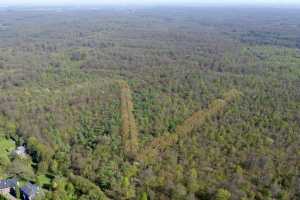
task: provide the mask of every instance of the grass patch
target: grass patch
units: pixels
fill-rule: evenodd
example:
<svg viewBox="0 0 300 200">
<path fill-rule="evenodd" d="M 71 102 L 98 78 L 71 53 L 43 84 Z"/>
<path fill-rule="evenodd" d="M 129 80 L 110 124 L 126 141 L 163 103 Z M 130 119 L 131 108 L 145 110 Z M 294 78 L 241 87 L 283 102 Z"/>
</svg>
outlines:
<svg viewBox="0 0 300 200">
<path fill-rule="evenodd" d="M 37 184 L 41 186 L 42 187 L 49 187 L 47 186 L 51 185 L 51 178 L 46 175 L 41 175 L 37 176 Z"/>
</svg>

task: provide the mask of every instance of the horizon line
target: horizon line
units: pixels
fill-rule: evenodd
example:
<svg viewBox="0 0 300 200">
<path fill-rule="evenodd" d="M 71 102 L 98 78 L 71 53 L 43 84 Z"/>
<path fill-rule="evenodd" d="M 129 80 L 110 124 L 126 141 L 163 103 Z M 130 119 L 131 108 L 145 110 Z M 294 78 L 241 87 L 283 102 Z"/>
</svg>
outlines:
<svg viewBox="0 0 300 200">
<path fill-rule="evenodd" d="M 22 4 L 18 3 L 6 4 L 1 4 L 0 2 L 0 8 L 21 7 L 25 8 L 32 7 L 50 7 L 48 8 L 55 7 L 132 7 L 130 6 L 137 7 L 154 7 L 158 6 L 165 7 L 176 7 L 180 6 L 185 7 L 236 7 L 264 7 L 262 8 L 269 7 L 288 7 L 299 8 L 300 6 L 300 2 L 298 3 L 253 3 L 249 2 L 241 3 L 232 3 L 234 2 L 220 3 L 181 3 L 177 2 L 179 3 L 128 3 L 124 4 L 116 3 L 65 3 L 37 3 L 27 4 L 29 3 Z"/>
</svg>

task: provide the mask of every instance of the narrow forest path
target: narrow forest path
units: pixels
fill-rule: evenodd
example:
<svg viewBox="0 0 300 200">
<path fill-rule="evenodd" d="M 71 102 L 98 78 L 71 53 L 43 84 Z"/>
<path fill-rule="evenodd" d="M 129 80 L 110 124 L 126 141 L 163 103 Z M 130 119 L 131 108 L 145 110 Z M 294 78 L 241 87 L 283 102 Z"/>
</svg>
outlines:
<svg viewBox="0 0 300 200">
<path fill-rule="evenodd" d="M 207 109 L 195 112 L 181 124 L 177 126 L 174 133 L 166 133 L 162 136 L 154 139 L 146 145 L 143 149 L 139 149 L 139 139 L 138 130 L 135 118 L 133 113 L 134 109 L 132 98 L 131 91 L 127 82 L 120 80 L 118 82 L 120 86 L 121 93 L 120 97 L 121 101 L 121 115 L 122 125 L 121 130 L 124 153 L 128 156 L 144 163 L 148 163 L 155 162 L 159 156 L 161 152 L 165 151 L 169 147 L 176 144 L 180 138 L 184 138 L 188 136 L 194 129 L 201 126 L 206 120 L 219 113 L 223 112 L 225 107 L 232 101 L 240 96 L 240 92 L 234 89 L 227 92 L 223 95 L 223 99 L 219 99 L 215 100 L 209 105 Z"/>
<path fill-rule="evenodd" d="M 223 95 L 223 99 L 219 99 L 215 100 L 210 104 L 208 108 L 202 111 L 198 111 L 193 114 L 180 125 L 176 128 L 174 133 L 166 133 L 162 136 L 154 139 L 146 145 L 144 149 L 143 149 L 138 153 L 137 160 L 142 162 L 147 163 L 155 162 L 159 156 L 161 152 L 165 151 L 169 147 L 176 144 L 179 140 L 181 138 L 187 137 L 194 129 L 201 126 L 206 120 L 215 115 L 223 112 L 225 107 L 233 100 L 240 96 L 240 92 L 236 90 L 231 90 Z"/>
<path fill-rule="evenodd" d="M 124 151 L 128 156 L 133 157 L 135 156 L 138 150 L 139 143 L 138 138 L 138 130 L 133 111 L 134 110 L 132 98 L 131 91 L 127 82 L 123 81 L 119 81 L 119 82 L 121 89 L 121 110 L 122 128 L 121 130 L 122 134 L 122 138 L 124 147 Z"/>
</svg>

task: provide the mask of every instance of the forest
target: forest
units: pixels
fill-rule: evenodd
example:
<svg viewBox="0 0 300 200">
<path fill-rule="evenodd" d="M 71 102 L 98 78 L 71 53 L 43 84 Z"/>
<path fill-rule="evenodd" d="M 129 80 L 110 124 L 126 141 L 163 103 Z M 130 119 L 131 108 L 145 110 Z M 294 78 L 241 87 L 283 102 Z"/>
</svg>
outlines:
<svg viewBox="0 0 300 200">
<path fill-rule="evenodd" d="M 232 7 L 221 8 L 187 7 L 150 7 L 146 8 L 24 9 L 0 9 L 0 179 L 16 178 L 23 183 L 30 182 L 41 187 L 44 192 L 35 199 L 52 200 L 198 200 L 300 200 L 300 17 L 298 8 L 254 8 Z M 27 156 L 20 157 L 12 153 L 19 146 L 25 146 Z"/>
</svg>

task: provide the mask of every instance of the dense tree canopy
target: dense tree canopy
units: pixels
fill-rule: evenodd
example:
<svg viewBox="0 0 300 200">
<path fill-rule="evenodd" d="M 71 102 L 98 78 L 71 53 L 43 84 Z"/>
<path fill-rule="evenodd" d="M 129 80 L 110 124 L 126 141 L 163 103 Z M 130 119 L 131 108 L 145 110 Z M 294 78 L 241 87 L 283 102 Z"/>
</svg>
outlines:
<svg viewBox="0 0 300 200">
<path fill-rule="evenodd" d="M 65 200 L 129 199 L 150 200 L 154 199 L 249 200 L 296 200 L 300 198 L 300 37 L 300 17 L 298 9 L 218 8 L 166 8 L 112 9 L 105 8 L 97 10 L 72 9 L 59 12 L 55 10 L 0 10 L 0 144 L 4 145 L 10 140 L 16 145 L 26 145 L 29 156 L 25 158 L 14 157 L 10 153 L 11 149 L 0 151 L 0 177 L 17 177 L 23 181 L 35 182 L 44 188 L 45 195 L 42 199 Z"/>
</svg>

